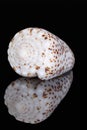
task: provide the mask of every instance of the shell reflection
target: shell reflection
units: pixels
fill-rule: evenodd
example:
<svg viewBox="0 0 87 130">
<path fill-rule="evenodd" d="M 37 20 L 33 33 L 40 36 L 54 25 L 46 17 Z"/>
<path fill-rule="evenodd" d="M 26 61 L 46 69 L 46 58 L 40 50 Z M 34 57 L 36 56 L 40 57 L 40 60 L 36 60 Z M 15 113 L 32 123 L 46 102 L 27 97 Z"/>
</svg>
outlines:
<svg viewBox="0 0 87 130">
<path fill-rule="evenodd" d="M 4 99 L 5 105 L 7 106 L 9 114 L 13 115 L 16 119 L 17 120 L 27 123 L 29 123 L 34 124 L 39 123 L 46 119 L 51 115 L 62 99 L 64 98 L 68 91 L 71 85 L 73 78 L 73 72 L 71 71 L 66 74 L 61 76 L 62 77 L 57 77 L 53 79 L 51 79 L 47 81 L 41 81 L 40 79 L 36 78 L 31 79 L 27 78 L 20 78 L 15 81 L 12 82 L 7 88 L 5 92 Z"/>
</svg>

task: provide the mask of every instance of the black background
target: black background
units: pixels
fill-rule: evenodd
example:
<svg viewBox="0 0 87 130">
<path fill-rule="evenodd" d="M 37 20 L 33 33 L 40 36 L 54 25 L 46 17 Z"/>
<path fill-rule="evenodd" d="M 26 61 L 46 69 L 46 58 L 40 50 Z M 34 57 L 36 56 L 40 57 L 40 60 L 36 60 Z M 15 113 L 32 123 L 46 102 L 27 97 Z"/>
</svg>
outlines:
<svg viewBox="0 0 87 130">
<path fill-rule="evenodd" d="M 19 3 L 15 1 L 11 2 L 4 2 L 0 4 L 0 118 L 1 124 L 0 122 L 1 127 L 5 128 L 5 124 L 6 124 L 7 129 L 17 128 L 22 129 L 20 128 L 27 129 L 47 129 L 51 128 L 60 129 L 64 128 L 65 129 L 69 129 L 73 128 L 74 129 L 79 128 L 79 125 L 83 129 L 85 121 L 84 121 L 86 114 L 86 104 L 87 104 L 85 100 L 86 98 L 86 76 L 87 54 L 87 49 L 86 45 L 87 41 L 86 39 L 87 37 L 86 26 L 87 22 L 86 17 L 87 19 L 87 12 L 86 14 L 87 8 L 86 10 L 87 6 L 86 2 L 77 1 L 77 2 L 72 1 L 68 2 L 66 2 L 48 1 L 37 2 L 33 0 L 32 2 L 23 2 Z M 19 77 L 11 68 L 7 60 L 7 51 L 8 45 L 11 39 L 14 35 L 14 34 L 22 29 L 26 28 L 28 27 L 40 27 L 48 30 L 56 35 L 57 35 L 67 43 L 71 48 L 75 55 L 76 62 L 73 71 L 74 75 L 74 79 L 71 87 L 70 90 L 67 95 L 57 108 L 53 114 L 48 119 L 43 122 L 39 124 L 34 125 L 22 123 L 18 121 L 16 121 L 13 117 L 8 114 L 6 106 L 4 104 L 4 100 L 3 98 L 5 90 L 9 83 Z"/>
</svg>

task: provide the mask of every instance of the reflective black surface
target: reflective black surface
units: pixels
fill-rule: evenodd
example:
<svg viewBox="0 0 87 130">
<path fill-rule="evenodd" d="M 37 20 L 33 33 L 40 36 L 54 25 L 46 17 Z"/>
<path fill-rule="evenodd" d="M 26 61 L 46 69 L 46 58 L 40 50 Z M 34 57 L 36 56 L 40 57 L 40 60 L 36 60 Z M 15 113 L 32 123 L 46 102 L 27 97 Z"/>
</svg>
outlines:
<svg viewBox="0 0 87 130">
<path fill-rule="evenodd" d="M 36 78 L 19 78 L 16 80 L 11 82 L 5 91 L 4 98 L 4 102 L 8 109 L 9 114 L 15 117 L 16 120 L 27 123 L 34 124 L 40 123 L 45 120 L 51 115 L 62 100 L 64 99 L 68 92 L 71 86 L 73 79 L 73 73 L 74 72 L 70 71 L 65 74 L 59 77 L 56 77 L 52 79 L 48 80 L 41 81 L 40 79 Z"/>
<path fill-rule="evenodd" d="M 65 126 L 65 129 L 70 129 L 70 127 L 74 129 L 79 127 L 80 125 L 83 129 L 84 125 L 83 123 L 86 113 L 85 114 L 86 105 L 86 101 L 85 103 L 86 95 L 86 75 L 87 57 L 86 55 L 87 51 L 86 44 L 87 40 L 86 39 L 86 21 L 87 23 L 86 17 L 87 13 L 86 12 L 86 7 L 87 7 L 85 3 L 78 3 L 78 1 L 75 5 L 74 1 L 72 5 L 72 3 L 67 4 L 49 3 L 44 3 L 40 4 L 38 3 L 32 4 L 28 3 L 24 4 L 13 4 L 10 3 L 6 4 L 1 4 L 0 7 L 0 113 L 1 127 L 5 128 L 5 123 L 7 128 L 8 129 L 17 128 L 22 129 L 20 128 L 27 129 L 48 129 L 52 127 L 54 127 L 57 129 L 61 129 Z M 76 62 L 73 70 L 74 76 L 73 82 L 71 87 L 67 95 L 52 115 L 52 116 L 40 124 L 34 125 L 27 124 L 16 121 L 13 117 L 8 114 L 6 106 L 4 104 L 4 98 L 3 98 L 6 87 L 8 86 L 10 82 L 18 78 L 19 77 L 11 68 L 7 60 L 7 50 L 9 42 L 16 32 L 27 27 L 41 27 L 48 30 L 56 35 L 57 35 L 67 43 L 71 48 L 75 55 Z"/>
</svg>

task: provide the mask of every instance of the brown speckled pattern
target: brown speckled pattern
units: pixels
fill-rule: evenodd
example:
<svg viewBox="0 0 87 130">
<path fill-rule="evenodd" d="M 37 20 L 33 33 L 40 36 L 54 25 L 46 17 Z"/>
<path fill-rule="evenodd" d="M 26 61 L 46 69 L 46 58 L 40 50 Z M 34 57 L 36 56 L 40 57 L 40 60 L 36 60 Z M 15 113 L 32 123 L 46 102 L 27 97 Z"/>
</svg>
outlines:
<svg viewBox="0 0 87 130">
<path fill-rule="evenodd" d="M 62 40 L 53 34 L 43 29 L 39 28 L 28 28 L 19 32 L 14 36 L 9 45 L 8 52 L 8 60 L 11 66 L 14 70 L 16 72 L 20 75 L 24 76 L 25 77 L 34 77 L 38 76 L 41 80 L 47 80 L 60 75 L 72 69 L 74 65 L 75 61 L 75 59 L 73 53 L 66 43 Z"/>
<path fill-rule="evenodd" d="M 18 120 L 23 122 L 28 123 L 34 124 L 39 123 L 46 119 L 49 117 L 58 105 L 65 96 L 67 93 L 71 85 L 73 78 L 73 74 L 72 72 L 68 72 L 67 74 L 62 76 L 58 78 L 58 77 L 51 79 L 47 81 L 41 81 L 40 79 L 36 78 L 31 79 L 25 78 L 20 78 L 15 81 L 12 82 L 7 88 L 5 92 L 4 98 L 6 107 L 7 105 L 8 111 L 11 115 L 12 115 Z"/>
</svg>

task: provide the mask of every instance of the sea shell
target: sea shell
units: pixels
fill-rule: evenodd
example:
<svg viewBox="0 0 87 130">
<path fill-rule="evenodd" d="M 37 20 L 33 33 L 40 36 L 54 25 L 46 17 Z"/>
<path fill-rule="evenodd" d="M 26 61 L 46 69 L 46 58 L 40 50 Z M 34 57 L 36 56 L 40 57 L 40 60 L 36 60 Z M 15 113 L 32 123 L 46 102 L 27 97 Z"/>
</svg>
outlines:
<svg viewBox="0 0 87 130">
<path fill-rule="evenodd" d="M 43 81 L 37 78 L 30 79 L 28 78 L 20 78 L 15 81 L 12 82 L 7 88 L 5 92 L 4 99 L 5 105 L 7 106 L 8 110 L 8 112 L 16 118 L 16 120 L 18 120 L 22 122 L 34 124 L 39 123 L 43 121 L 49 117 L 53 112 L 58 105 L 65 96 L 67 93 L 71 85 L 73 78 L 73 71 L 69 72 L 65 75 L 51 79 L 47 81 Z"/>
<path fill-rule="evenodd" d="M 15 71 L 17 73 L 22 76 L 27 77 L 38 77 L 42 80 L 46 80 L 59 76 L 64 73 L 72 69 L 74 65 L 75 61 L 74 54 L 66 43 L 58 37 L 46 30 L 41 28 L 27 28 L 23 30 L 15 34 L 15 35 L 11 41 L 10 41 L 8 49 L 8 60 L 11 66 Z"/>
</svg>

